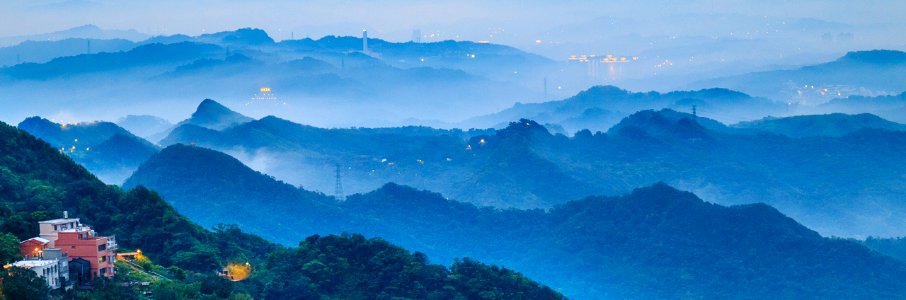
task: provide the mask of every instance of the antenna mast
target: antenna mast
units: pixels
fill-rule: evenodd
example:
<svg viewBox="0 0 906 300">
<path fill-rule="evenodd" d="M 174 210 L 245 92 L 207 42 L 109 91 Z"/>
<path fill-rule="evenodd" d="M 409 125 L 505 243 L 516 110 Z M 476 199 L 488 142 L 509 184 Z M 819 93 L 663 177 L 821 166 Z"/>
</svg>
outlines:
<svg viewBox="0 0 906 300">
<path fill-rule="evenodd" d="M 335 198 L 338 200 L 345 200 L 345 195 L 344 197 L 343 192 L 341 178 L 341 168 L 339 163 L 337 163 L 336 166 L 336 175 L 335 194 Z"/>
</svg>

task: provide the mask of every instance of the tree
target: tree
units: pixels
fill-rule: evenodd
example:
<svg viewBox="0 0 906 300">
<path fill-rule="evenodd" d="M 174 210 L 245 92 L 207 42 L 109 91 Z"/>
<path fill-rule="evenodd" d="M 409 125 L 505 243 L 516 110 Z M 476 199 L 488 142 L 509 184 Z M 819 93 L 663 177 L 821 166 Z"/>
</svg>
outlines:
<svg viewBox="0 0 906 300">
<path fill-rule="evenodd" d="M 47 285 L 45 279 L 41 278 L 33 271 L 28 269 L 17 267 L 13 267 L 0 273 L 0 282 L 2 282 L 2 287 L 0 287 L 6 299 L 41 299 L 46 298 L 50 289 Z"/>
<path fill-rule="evenodd" d="M 17 237 L 9 233 L 2 233 L 0 236 L 0 265 L 4 265 L 8 263 L 12 262 L 20 258 L 19 247 L 19 242 Z"/>
</svg>

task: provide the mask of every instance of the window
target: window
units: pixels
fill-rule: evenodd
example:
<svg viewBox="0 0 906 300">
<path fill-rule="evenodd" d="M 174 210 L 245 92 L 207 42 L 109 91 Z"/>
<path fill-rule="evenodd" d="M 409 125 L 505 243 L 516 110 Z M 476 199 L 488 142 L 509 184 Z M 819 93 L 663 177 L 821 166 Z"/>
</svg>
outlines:
<svg viewBox="0 0 906 300">
<path fill-rule="evenodd" d="M 98 251 L 102 251 L 106 250 L 107 246 L 106 244 L 102 244 L 98 246 Z"/>
<path fill-rule="evenodd" d="M 106 268 L 102 268 L 98 271 L 100 271 L 100 275 L 102 276 L 106 274 Z"/>
</svg>

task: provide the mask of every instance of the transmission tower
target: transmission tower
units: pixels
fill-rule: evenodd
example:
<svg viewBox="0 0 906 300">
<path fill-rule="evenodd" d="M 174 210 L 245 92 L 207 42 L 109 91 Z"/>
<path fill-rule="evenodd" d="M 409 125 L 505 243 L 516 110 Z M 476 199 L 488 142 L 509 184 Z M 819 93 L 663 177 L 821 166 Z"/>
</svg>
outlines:
<svg viewBox="0 0 906 300">
<path fill-rule="evenodd" d="M 345 195 L 344 197 L 343 192 L 341 178 L 341 168 L 339 163 L 337 163 L 336 166 L 336 175 L 335 194 L 335 198 L 338 200 L 345 200 Z"/>
</svg>

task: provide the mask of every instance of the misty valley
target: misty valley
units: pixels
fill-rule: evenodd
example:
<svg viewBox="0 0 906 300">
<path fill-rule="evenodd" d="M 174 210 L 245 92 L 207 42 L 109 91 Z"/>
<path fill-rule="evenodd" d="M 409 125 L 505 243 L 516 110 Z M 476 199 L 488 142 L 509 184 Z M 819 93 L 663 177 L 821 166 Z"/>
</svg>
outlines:
<svg viewBox="0 0 906 300">
<path fill-rule="evenodd" d="M 413 29 L 411 39 L 389 29 L 348 33 L 349 24 L 310 28 L 309 32 L 211 24 L 200 32 L 104 28 L 92 25 L 45 33 L 0 34 L 0 281 L 0 300 L 27 299 L 903 299 L 906 289 L 906 44 L 876 23 L 834 22 L 805 17 L 790 21 L 771 10 L 762 17 L 716 12 L 700 16 L 668 14 L 650 20 L 595 15 L 587 22 L 529 26 L 509 31 L 461 16 L 462 31 Z M 117 8 L 103 0 L 50 2 L 36 6 L 10 4 L 9 11 L 39 11 L 66 16 L 65 9 L 122 12 L 136 3 Z M 540 2 L 525 3 L 509 22 L 529 20 L 533 10 L 547 8 L 565 17 L 570 10 Z M 229 9 L 255 9 L 233 2 L 201 19 L 239 20 Z M 633 28 L 634 34 L 586 31 L 591 25 Z M 576 49 L 629 47 L 640 50 L 591 55 Z M 674 25 L 687 27 L 691 35 L 660 35 Z M 541 32 L 527 42 L 513 42 L 528 28 Z M 728 24 L 729 37 L 700 24 Z M 391 21 L 408 12 L 374 10 Z M 168 1 L 146 7 L 190 7 Z M 337 30 L 314 39 L 311 32 Z M 784 45 L 800 37 L 795 51 Z"/>
</svg>

